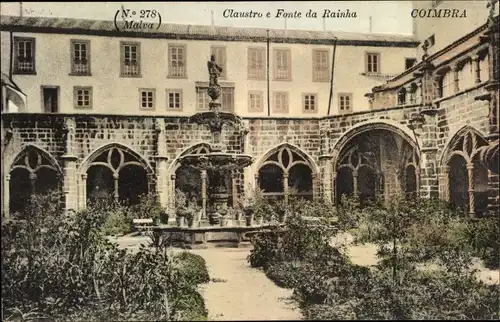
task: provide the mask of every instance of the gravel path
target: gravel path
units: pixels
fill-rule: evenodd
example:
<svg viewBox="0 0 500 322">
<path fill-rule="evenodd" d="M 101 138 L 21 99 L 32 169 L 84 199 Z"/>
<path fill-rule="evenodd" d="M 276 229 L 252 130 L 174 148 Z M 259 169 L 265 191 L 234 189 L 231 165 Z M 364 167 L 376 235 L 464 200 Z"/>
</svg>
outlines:
<svg viewBox="0 0 500 322">
<path fill-rule="evenodd" d="M 201 255 L 206 260 L 210 275 L 213 281 L 203 286 L 201 291 L 205 299 L 209 315 L 209 321 L 233 320 L 301 320 L 301 315 L 299 310 L 293 302 L 289 299 L 292 294 L 291 290 L 280 288 L 267 278 L 261 270 L 249 267 L 246 258 L 249 253 L 249 248 L 208 248 L 210 249 L 191 250 L 191 252 Z"/>
<path fill-rule="evenodd" d="M 250 267 L 246 259 L 249 253 L 250 248 L 209 248 L 203 249 L 189 250 L 190 252 L 201 255 L 206 261 L 210 276 L 212 281 L 207 284 L 202 285 L 200 291 L 204 298 L 209 314 L 208 321 L 238 320 L 301 320 L 302 316 L 295 303 L 291 300 L 292 290 L 280 288 L 267 278 L 261 270 Z M 332 240 L 332 244 L 348 246 L 346 250 L 354 263 L 365 266 L 376 265 L 377 261 L 376 252 L 377 248 L 374 244 L 352 245 L 352 237 L 348 234 L 342 234 Z M 149 244 L 148 238 L 142 237 L 109 238 L 117 242 L 121 247 L 136 251 L 140 243 Z M 499 284 L 500 271 L 487 269 L 478 263 L 477 266 L 480 270 L 478 278 L 489 284 Z M 184 250 L 173 248 L 174 254 Z"/>
<path fill-rule="evenodd" d="M 210 248 L 192 250 L 188 251 L 201 256 L 206 260 L 211 282 L 200 286 L 200 292 L 203 296 L 209 313 L 208 321 L 282 320 L 301 320 L 302 316 L 294 301 L 290 300 L 293 291 L 276 286 L 260 269 L 251 268 L 246 259 L 250 252 L 250 248 Z M 148 237 L 128 237 L 110 238 L 113 242 L 117 242 L 121 248 L 126 248 L 132 251 L 137 251 L 141 243 L 147 245 L 149 241 Z M 173 253 L 183 252 L 183 249 L 172 248 Z"/>
</svg>

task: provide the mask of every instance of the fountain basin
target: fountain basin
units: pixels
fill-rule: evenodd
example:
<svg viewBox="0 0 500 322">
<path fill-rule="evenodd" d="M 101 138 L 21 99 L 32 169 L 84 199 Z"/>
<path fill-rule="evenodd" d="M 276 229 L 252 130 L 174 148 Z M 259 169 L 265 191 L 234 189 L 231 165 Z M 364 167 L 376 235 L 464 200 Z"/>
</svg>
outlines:
<svg viewBox="0 0 500 322">
<path fill-rule="evenodd" d="M 185 164 L 197 168 L 201 170 L 216 170 L 229 171 L 241 169 L 247 167 L 253 163 L 253 157 L 249 155 L 243 154 L 235 154 L 219 152 L 212 152 L 212 153 L 197 155 L 187 155 L 180 158 L 179 161 L 181 164 Z"/>
<path fill-rule="evenodd" d="M 207 111 L 203 112 L 200 112 L 193 115 L 189 118 L 189 122 L 193 123 L 202 124 L 207 124 L 211 126 L 219 121 L 223 124 L 229 123 L 230 124 L 238 124 L 242 123 L 242 118 L 235 114 L 230 112 L 220 111 Z"/>
</svg>

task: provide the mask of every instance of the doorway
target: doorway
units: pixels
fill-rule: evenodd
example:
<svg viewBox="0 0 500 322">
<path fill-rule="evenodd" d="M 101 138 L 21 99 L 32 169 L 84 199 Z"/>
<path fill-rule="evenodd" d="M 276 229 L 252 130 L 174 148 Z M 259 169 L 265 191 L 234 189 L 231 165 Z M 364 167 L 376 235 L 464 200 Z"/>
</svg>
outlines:
<svg viewBox="0 0 500 322">
<path fill-rule="evenodd" d="M 43 112 L 46 113 L 55 113 L 59 112 L 59 87 L 57 86 L 43 86 L 42 89 L 42 96 Z"/>
</svg>

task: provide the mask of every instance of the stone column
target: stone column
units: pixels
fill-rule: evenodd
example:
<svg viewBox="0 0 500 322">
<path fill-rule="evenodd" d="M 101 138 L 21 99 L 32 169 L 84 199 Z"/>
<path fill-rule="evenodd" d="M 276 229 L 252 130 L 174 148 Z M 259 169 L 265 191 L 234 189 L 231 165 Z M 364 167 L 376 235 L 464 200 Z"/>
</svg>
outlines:
<svg viewBox="0 0 500 322">
<path fill-rule="evenodd" d="M 85 173 L 81 175 L 81 191 L 80 198 L 81 196 L 80 205 L 80 209 L 84 209 L 86 208 L 87 200 L 87 179 L 88 175 Z"/>
<path fill-rule="evenodd" d="M 74 118 L 70 117 L 64 119 L 63 129 L 65 132 L 65 154 L 61 157 L 63 161 L 63 189 L 65 201 L 65 210 L 78 210 L 77 191 L 78 186 L 76 170 L 77 166 L 76 163 L 78 159 L 75 154 L 75 150 L 76 138 L 75 140 L 76 124 Z"/>
<path fill-rule="evenodd" d="M 415 194 L 418 195 L 420 190 L 420 166 L 418 165 L 416 166 L 415 167 L 415 173 L 416 181 L 416 185 L 415 190 L 416 188 Z"/>
<path fill-rule="evenodd" d="M 410 83 L 410 85 L 405 86 L 405 90 L 406 94 L 405 94 L 408 99 L 405 98 L 405 103 L 408 104 L 414 104 L 414 94 L 413 88 Z"/>
<path fill-rule="evenodd" d="M 480 72 L 480 60 L 478 55 L 475 55 L 471 57 L 473 63 L 475 79 L 475 83 L 477 84 L 481 83 Z"/>
<path fill-rule="evenodd" d="M 474 168 L 474 164 L 470 162 L 467 164 L 468 180 L 468 185 L 469 205 L 469 216 L 471 217 L 475 217 L 475 204 L 474 183 L 474 172 L 473 174 Z"/>
<path fill-rule="evenodd" d="M 232 207 L 235 208 L 237 207 L 237 202 L 238 196 L 237 191 L 236 174 L 233 170 L 231 173 L 231 180 L 232 198 Z"/>
<path fill-rule="evenodd" d="M 61 157 L 64 165 L 63 170 L 63 189 L 65 201 L 65 209 L 68 210 L 75 210 L 75 211 L 79 209 L 77 194 L 78 194 L 77 189 L 78 187 L 76 170 L 77 166 L 76 165 L 77 157 L 73 155 L 64 155 Z"/>
<path fill-rule="evenodd" d="M 443 77 L 443 75 L 434 75 L 432 79 L 432 83 L 431 87 L 433 88 L 432 95 L 432 97 L 426 97 L 425 104 L 427 105 L 431 104 L 432 100 L 440 98 L 443 94 L 442 89 L 440 85 L 441 80 Z"/>
<path fill-rule="evenodd" d="M 4 179 L 3 199 L 4 213 L 7 218 L 9 217 L 10 209 L 10 174 L 5 174 Z"/>
<path fill-rule="evenodd" d="M 357 169 L 353 171 L 353 194 L 356 199 L 358 196 L 358 173 Z"/>
<path fill-rule="evenodd" d="M 31 196 L 35 195 L 36 189 L 36 185 L 35 187 L 37 177 L 36 173 L 30 173 L 29 177 L 31 185 L 30 190 L 31 188 Z"/>
<path fill-rule="evenodd" d="M 488 209 L 489 211 L 498 213 L 499 207 L 499 200 L 500 200 L 498 192 L 499 190 L 499 175 L 494 173 L 490 170 L 488 170 Z"/>
<path fill-rule="evenodd" d="M 168 208 L 169 193 L 168 184 L 168 169 L 167 162 L 168 160 L 166 143 L 165 126 L 165 120 L 162 118 L 155 118 L 155 129 L 157 137 L 156 150 L 156 154 L 155 158 L 157 162 L 156 171 L 157 171 L 156 190 L 160 203 L 163 208 Z"/>
<path fill-rule="evenodd" d="M 450 201 L 450 196 L 449 191 L 450 193 L 449 182 L 449 175 L 450 167 L 447 165 L 443 165 L 442 167 L 441 165 L 440 180 L 440 197 L 445 201 Z"/>
<path fill-rule="evenodd" d="M 117 203 L 119 200 L 119 175 L 118 173 L 114 173 L 113 175 L 114 183 L 114 194 L 113 192 L 114 199 Z"/>
<path fill-rule="evenodd" d="M 156 172 L 157 170 L 156 177 L 156 192 L 158 196 L 158 200 L 162 208 L 168 208 L 169 193 L 168 184 L 168 167 L 167 165 L 168 157 L 164 156 L 165 155 L 156 156 Z"/>
<path fill-rule="evenodd" d="M 175 213 L 175 199 L 176 189 L 175 185 L 176 175 L 174 174 L 173 173 L 170 177 L 171 184 L 170 187 L 171 188 L 170 195 L 170 202 L 171 212 Z"/>
<path fill-rule="evenodd" d="M 376 198 L 382 197 L 381 196 L 381 188 L 380 190 L 381 183 L 381 179 L 382 173 L 379 171 L 377 171 L 376 174 L 375 190 L 375 194 Z"/>
<path fill-rule="evenodd" d="M 288 203 L 288 196 L 289 192 L 288 181 L 288 171 L 286 171 L 283 175 L 283 179 L 284 193 L 285 203 Z"/>
<path fill-rule="evenodd" d="M 459 82 L 459 73 L 460 69 L 458 64 L 454 64 L 452 68 L 454 79 L 454 92 L 456 93 L 460 91 Z"/>
<path fill-rule="evenodd" d="M 313 172 L 312 177 L 313 200 L 316 201 L 319 199 L 320 195 L 319 196 L 320 188 L 320 184 L 319 177 L 318 173 L 314 173 Z"/>
<path fill-rule="evenodd" d="M 206 219 L 207 207 L 207 170 L 201 170 L 201 183 L 202 207 L 202 219 Z"/>
<path fill-rule="evenodd" d="M 331 199 L 335 204 L 336 206 L 337 202 L 337 173 L 336 171 L 332 171 L 332 194 Z"/>
<path fill-rule="evenodd" d="M 255 190 L 259 188 L 259 176 L 258 171 L 254 176 L 254 178 Z"/>
<path fill-rule="evenodd" d="M 423 100 L 422 97 L 422 82 L 421 80 L 416 83 L 414 98 L 415 104 L 421 104 Z"/>
<path fill-rule="evenodd" d="M 320 178 L 323 180 L 318 180 L 319 183 L 322 184 L 322 197 L 324 201 L 333 201 L 332 196 L 333 183 L 332 180 L 332 167 L 331 163 L 332 163 L 331 157 L 327 156 L 320 156 L 320 164 L 321 162 L 322 166 L 321 165 L 322 173 Z"/>
</svg>

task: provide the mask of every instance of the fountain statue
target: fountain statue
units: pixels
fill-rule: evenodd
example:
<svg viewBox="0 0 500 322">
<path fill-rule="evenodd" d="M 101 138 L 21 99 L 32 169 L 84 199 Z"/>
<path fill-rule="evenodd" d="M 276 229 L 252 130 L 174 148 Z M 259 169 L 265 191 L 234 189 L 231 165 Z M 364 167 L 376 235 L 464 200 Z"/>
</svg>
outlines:
<svg viewBox="0 0 500 322">
<path fill-rule="evenodd" d="M 196 171 L 206 171 L 210 184 L 209 199 L 211 203 L 206 210 L 209 217 L 209 225 L 221 224 L 220 220 L 227 212 L 227 204 L 230 196 L 226 183 L 229 176 L 235 173 L 241 172 L 244 168 L 249 166 L 253 162 L 253 158 L 249 155 L 241 153 L 230 153 L 224 152 L 223 146 L 221 140 L 221 132 L 225 125 L 231 125 L 238 133 L 244 133 L 243 129 L 244 125 L 240 117 L 230 112 L 225 112 L 221 111 L 221 104 L 218 100 L 221 94 L 221 87 L 217 81 L 223 69 L 216 64 L 214 54 L 207 63 L 209 75 L 209 80 L 208 95 L 211 99 L 208 111 L 198 113 L 190 117 L 189 121 L 192 123 L 207 125 L 212 135 L 212 142 L 210 151 L 208 153 L 192 155 L 187 155 L 180 158 L 179 162 L 196 169 Z"/>
</svg>

